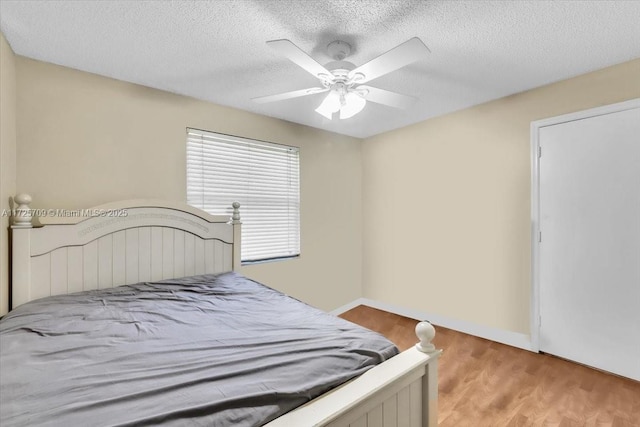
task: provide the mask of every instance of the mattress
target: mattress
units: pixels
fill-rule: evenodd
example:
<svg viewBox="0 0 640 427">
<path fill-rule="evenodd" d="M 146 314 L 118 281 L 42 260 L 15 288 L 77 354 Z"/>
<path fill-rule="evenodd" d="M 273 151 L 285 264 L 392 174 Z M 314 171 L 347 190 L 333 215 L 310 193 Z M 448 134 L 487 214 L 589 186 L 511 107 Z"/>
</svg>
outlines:
<svg viewBox="0 0 640 427">
<path fill-rule="evenodd" d="M 396 354 L 395 346 L 380 335 L 314 308 L 236 273 L 205 275 L 43 298 L 18 307 L 0 320 L 0 426 L 142 426 L 149 425 L 256 426 L 261 425 L 353 378 Z"/>
</svg>

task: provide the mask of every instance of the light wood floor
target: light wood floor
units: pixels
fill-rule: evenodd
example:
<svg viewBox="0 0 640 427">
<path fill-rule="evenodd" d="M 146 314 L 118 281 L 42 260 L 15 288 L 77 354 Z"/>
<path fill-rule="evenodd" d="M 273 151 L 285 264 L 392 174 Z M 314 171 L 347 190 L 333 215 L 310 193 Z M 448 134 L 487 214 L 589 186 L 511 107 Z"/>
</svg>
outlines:
<svg viewBox="0 0 640 427">
<path fill-rule="evenodd" d="M 568 427 L 572 426 L 617 427 L 640 426 L 640 383 L 605 373 L 548 355 L 537 354 L 436 326 L 435 346 L 444 350 L 439 367 L 439 427 L 490 426 L 549 426 Z M 414 334 L 415 320 L 365 306 L 359 306 L 344 313 L 341 317 L 381 333 L 397 345 L 400 350 L 407 349 L 417 341 Z"/>
</svg>

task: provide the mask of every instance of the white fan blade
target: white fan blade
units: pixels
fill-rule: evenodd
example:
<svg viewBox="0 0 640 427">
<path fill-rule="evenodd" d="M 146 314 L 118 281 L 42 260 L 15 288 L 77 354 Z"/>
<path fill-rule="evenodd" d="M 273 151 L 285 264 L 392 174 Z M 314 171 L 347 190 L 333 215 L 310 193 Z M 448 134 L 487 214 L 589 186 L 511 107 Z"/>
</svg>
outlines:
<svg viewBox="0 0 640 427">
<path fill-rule="evenodd" d="M 293 91 L 283 93 L 279 94 L 260 97 L 252 98 L 253 101 L 259 103 L 265 103 L 279 101 L 293 98 L 315 94 L 328 91 L 330 89 L 328 88 L 314 87 L 316 88 L 311 88 Z"/>
<path fill-rule="evenodd" d="M 299 66 L 319 79 L 324 80 L 333 81 L 333 77 L 332 73 L 319 63 L 312 58 L 289 40 L 285 39 L 267 41 L 268 45 L 282 54 Z"/>
<path fill-rule="evenodd" d="M 419 38 L 415 37 L 370 61 L 360 66 L 349 72 L 348 76 L 351 80 L 359 74 L 364 76 L 359 79 L 355 79 L 355 83 L 364 83 L 396 70 L 421 59 L 425 58 L 430 51 Z"/>
<path fill-rule="evenodd" d="M 406 109 L 412 106 L 417 100 L 417 98 L 385 90 L 378 88 L 365 85 L 360 85 L 355 90 L 362 94 L 363 98 L 369 101 L 401 109 Z"/>
</svg>

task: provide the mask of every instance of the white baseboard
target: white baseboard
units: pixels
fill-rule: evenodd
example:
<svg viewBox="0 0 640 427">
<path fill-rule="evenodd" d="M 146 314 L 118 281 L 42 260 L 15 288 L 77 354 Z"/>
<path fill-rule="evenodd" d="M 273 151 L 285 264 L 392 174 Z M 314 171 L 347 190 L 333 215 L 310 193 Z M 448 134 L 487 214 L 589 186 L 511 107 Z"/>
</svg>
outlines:
<svg viewBox="0 0 640 427">
<path fill-rule="evenodd" d="M 485 326 L 462 320 L 449 318 L 445 316 L 402 307 L 366 298 L 360 298 L 349 303 L 330 312 L 336 316 L 360 305 L 365 305 L 374 308 L 394 313 L 402 316 L 418 320 L 427 320 L 435 325 L 450 329 L 518 348 L 530 351 L 534 351 L 532 347 L 532 343 L 529 335 Z"/>
<path fill-rule="evenodd" d="M 360 305 L 368 305 L 367 302 L 371 300 L 369 300 L 364 298 L 359 298 L 355 300 L 342 306 L 331 311 L 329 313 L 337 316 L 356 307 Z"/>
</svg>

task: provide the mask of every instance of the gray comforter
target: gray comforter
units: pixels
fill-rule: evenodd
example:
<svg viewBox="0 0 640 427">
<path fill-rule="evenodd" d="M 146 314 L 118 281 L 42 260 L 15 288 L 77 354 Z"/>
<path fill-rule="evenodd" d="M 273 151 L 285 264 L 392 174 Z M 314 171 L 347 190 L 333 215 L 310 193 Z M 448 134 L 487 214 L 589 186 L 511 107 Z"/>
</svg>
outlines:
<svg viewBox="0 0 640 427">
<path fill-rule="evenodd" d="M 283 294 L 234 273 L 226 273 L 218 276 L 201 276 L 51 297 L 31 302 L 17 308 L 0 321 L 0 423 L 2 427 L 47 425 L 68 426 L 190 425 L 223 426 L 254 426 L 263 424 L 356 376 L 397 353 L 396 347 L 380 335 L 308 306 Z"/>
</svg>

